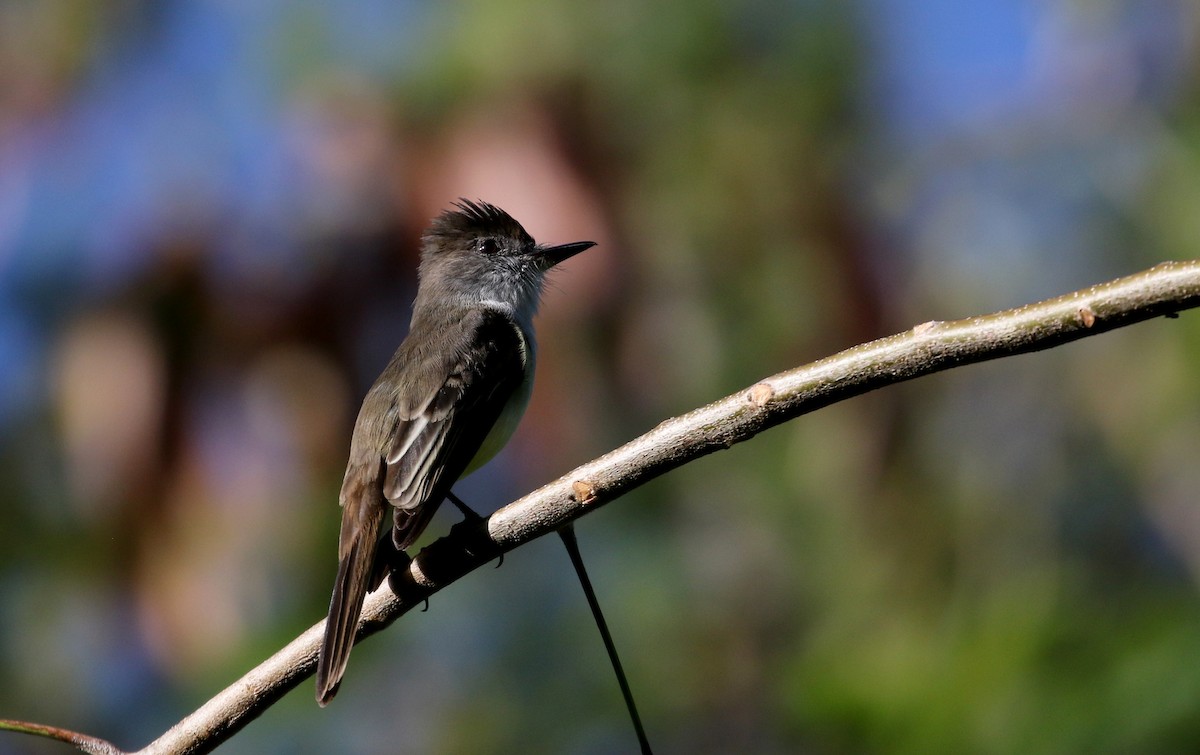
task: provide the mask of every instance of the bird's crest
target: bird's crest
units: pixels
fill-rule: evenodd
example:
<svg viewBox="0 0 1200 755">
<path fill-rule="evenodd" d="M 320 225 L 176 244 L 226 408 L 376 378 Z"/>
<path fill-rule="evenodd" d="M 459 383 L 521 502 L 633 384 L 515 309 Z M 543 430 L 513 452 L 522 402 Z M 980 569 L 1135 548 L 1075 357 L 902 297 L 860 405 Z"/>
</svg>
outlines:
<svg viewBox="0 0 1200 755">
<path fill-rule="evenodd" d="M 503 210 L 486 202 L 469 200 L 461 198 L 453 204 L 458 209 L 444 211 L 434 220 L 426 234 L 426 238 L 476 236 L 501 236 L 518 239 L 527 243 L 532 243 L 532 239 L 519 222 Z"/>
</svg>

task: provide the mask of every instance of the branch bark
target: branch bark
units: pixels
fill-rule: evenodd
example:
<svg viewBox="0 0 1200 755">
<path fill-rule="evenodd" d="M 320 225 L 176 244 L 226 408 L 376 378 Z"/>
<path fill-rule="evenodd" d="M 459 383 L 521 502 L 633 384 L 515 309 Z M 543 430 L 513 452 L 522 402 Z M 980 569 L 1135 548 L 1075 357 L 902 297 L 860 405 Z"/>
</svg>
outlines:
<svg viewBox="0 0 1200 755">
<path fill-rule="evenodd" d="M 749 439 L 771 427 L 833 403 L 883 387 L 953 367 L 1040 350 L 1200 305 L 1200 261 L 1164 263 L 1140 273 L 1016 309 L 949 322 L 931 321 L 895 335 L 855 347 L 808 365 L 776 374 L 730 396 L 663 423 L 647 433 L 501 509 L 474 529 L 458 527 L 420 552 L 407 569 L 391 576 L 389 589 L 380 589 L 367 598 L 356 641 L 378 632 L 435 593 L 499 555 L 552 532 L 654 478 L 691 461 Z M 212 751 L 313 673 L 324 622 L 315 625 L 137 753 L 142 755 L 193 754 Z M 104 742 L 107 749 L 80 748 L 90 752 L 121 752 Z"/>
</svg>

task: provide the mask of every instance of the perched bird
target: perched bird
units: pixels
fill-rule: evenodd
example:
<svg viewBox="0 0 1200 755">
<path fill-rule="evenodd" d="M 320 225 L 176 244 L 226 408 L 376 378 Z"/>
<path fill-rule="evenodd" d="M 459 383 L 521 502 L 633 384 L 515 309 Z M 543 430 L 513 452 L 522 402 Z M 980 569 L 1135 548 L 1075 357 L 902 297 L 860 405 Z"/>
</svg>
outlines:
<svg viewBox="0 0 1200 755">
<path fill-rule="evenodd" d="M 349 458 L 340 494 L 342 517 L 339 545 L 339 564 L 317 668 L 316 698 L 323 707 L 335 695 L 351 651 L 364 599 L 387 572 L 377 561 L 381 531 L 387 511 L 393 512 L 392 546 L 402 552 L 417 540 L 456 481 L 494 456 L 509 439 L 529 401 L 537 349 L 532 321 L 548 269 L 595 244 L 589 240 L 548 247 L 537 244 L 518 222 L 501 209 L 486 203 L 461 200 L 437 217 L 423 236 L 418 288 L 409 333 L 365 397 L 353 430 Z"/>
</svg>

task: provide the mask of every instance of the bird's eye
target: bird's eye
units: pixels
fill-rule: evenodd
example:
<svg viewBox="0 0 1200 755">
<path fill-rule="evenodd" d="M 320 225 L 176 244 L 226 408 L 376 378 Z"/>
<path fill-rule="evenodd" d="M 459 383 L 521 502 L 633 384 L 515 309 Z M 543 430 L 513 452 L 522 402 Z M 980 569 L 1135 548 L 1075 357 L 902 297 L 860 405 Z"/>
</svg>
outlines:
<svg viewBox="0 0 1200 755">
<path fill-rule="evenodd" d="M 493 238 L 483 238 L 478 241 L 477 246 L 479 253 L 486 255 L 491 255 L 497 252 L 499 247 L 497 241 Z"/>
</svg>

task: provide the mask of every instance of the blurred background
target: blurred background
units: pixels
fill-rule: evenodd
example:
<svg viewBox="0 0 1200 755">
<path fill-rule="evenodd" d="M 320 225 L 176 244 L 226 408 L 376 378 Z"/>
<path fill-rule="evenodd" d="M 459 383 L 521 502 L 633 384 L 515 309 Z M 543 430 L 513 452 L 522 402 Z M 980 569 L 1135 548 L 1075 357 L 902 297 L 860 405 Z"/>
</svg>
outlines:
<svg viewBox="0 0 1200 755">
<path fill-rule="evenodd" d="M 952 319 L 1023 304 L 1200 252 L 1200 8 L 1187 0 L 902 0 L 662 3 L 146 0 L 0 0 L 0 718 L 45 721 L 139 748 L 324 615 L 335 570 L 338 490 L 357 404 L 406 331 L 421 228 L 458 196 L 505 207 L 541 242 L 600 241 L 559 270 L 544 298 L 535 402 L 509 449 L 456 490 L 481 511 L 491 510 L 671 417 L 779 371 L 929 319 Z M 1043 353 L 952 371 L 833 406 L 670 474 L 579 522 L 579 535 L 653 742 L 661 753 L 1037 753 L 1194 751 L 1200 744 L 1200 464 L 1200 314 L 1186 313 Z M 544 539 L 465 579 L 357 650 L 337 700 L 318 711 L 309 680 L 226 745 L 230 753 L 608 753 L 634 750 L 633 737 L 591 619 L 557 539 Z M 60 753 L 67 747 L 0 733 L 0 753 Z M 456 517 L 443 511 L 426 538 L 443 534 Z"/>
</svg>

